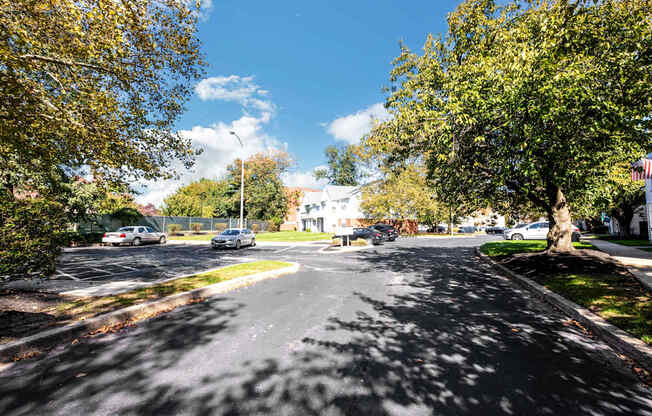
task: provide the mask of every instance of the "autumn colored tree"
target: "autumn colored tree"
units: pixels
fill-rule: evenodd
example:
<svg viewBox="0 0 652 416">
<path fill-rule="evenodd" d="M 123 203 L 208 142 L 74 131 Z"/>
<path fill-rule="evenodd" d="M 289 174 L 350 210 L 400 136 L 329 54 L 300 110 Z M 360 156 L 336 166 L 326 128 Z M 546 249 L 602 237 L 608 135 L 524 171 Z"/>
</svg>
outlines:
<svg viewBox="0 0 652 416">
<path fill-rule="evenodd" d="M 403 221 L 409 219 L 418 221 L 422 223 L 433 225 L 446 219 L 449 211 L 437 200 L 432 187 L 428 184 L 424 170 L 414 165 L 409 165 L 397 171 L 387 171 L 382 179 L 374 181 L 362 187 L 362 198 L 360 208 L 367 217 L 375 220 L 396 219 Z"/>
<path fill-rule="evenodd" d="M 549 252 L 571 250 L 571 213 L 592 201 L 595 190 L 603 187 L 611 165 L 639 159 L 646 152 L 650 142 L 652 66 L 652 11 L 647 0 L 597 1 L 586 0 L 512 1 L 500 6 L 493 0 L 466 0 L 448 18 L 448 31 L 444 38 L 428 36 L 422 56 L 403 48 L 391 73 L 392 88 L 386 104 L 394 117 L 376 127 L 364 145 L 387 156 L 384 161 L 388 167 L 410 157 L 423 157 L 438 195 L 493 206 L 531 204 L 546 213 L 551 224 L 548 240 Z"/>
</svg>

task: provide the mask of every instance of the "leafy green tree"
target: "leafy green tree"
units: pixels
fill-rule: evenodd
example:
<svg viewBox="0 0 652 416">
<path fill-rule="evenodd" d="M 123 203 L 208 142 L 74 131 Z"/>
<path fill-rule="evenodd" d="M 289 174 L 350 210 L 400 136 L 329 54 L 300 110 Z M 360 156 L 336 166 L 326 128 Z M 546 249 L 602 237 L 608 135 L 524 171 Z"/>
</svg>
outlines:
<svg viewBox="0 0 652 416">
<path fill-rule="evenodd" d="M 81 173 L 92 173 L 95 187 L 107 189 L 123 186 L 134 180 L 171 177 L 176 163 L 190 168 L 198 151 L 192 148 L 190 141 L 173 131 L 174 125 L 192 92 L 192 84 L 203 75 L 203 66 L 196 34 L 197 11 L 188 8 L 193 2 L 182 0 L 90 0 L 82 2 L 75 0 L 6 0 L 0 2 L 0 191 L 8 206 L 26 207 L 25 195 L 31 195 L 35 209 L 47 208 L 52 220 L 67 219 L 81 209 L 58 197 L 62 188 L 70 188 L 62 176 L 51 174 L 57 169 L 62 170 L 66 179 Z M 12 220 L 31 230 L 40 227 L 41 219 L 22 208 L 17 210 Z M 53 253 L 50 249 L 60 243 L 54 236 L 48 241 L 46 231 L 40 240 L 44 252 Z M 57 207 L 61 210 L 60 215 L 51 213 Z"/>
<path fill-rule="evenodd" d="M 446 218 L 447 211 L 437 200 L 433 192 L 432 187 L 427 184 L 426 176 L 422 169 L 414 165 L 409 165 L 400 170 L 385 172 L 384 178 L 373 182 L 362 187 L 362 194 L 361 209 L 367 217 L 375 220 L 392 219 L 406 220 L 410 219 L 433 225 Z"/>
<path fill-rule="evenodd" d="M 325 155 L 327 159 L 327 163 L 328 167 L 324 169 L 318 169 L 313 172 L 316 179 L 327 179 L 329 184 L 334 185 L 357 186 L 363 177 L 360 167 L 359 160 L 356 154 L 356 149 L 354 145 L 342 146 L 330 145 L 325 150 Z"/>
<path fill-rule="evenodd" d="M 481 201 L 492 206 L 531 204 L 546 213 L 551 223 L 548 239 L 549 252 L 571 250 L 571 213 L 590 203 L 596 190 L 604 186 L 611 165 L 641 158 L 650 144 L 652 65 L 652 9 L 646 0 L 632 0 L 593 2 L 589 0 L 514 1 L 500 7 L 493 0 L 466 0 L 448 18 L 449 28 L 445 38 L 428 37 L 422 56 L 403 48 L 390 77 L 395 84 L 387 103 L 393 118 L 377 127 L 365 141 L 366 146 L 387 155 L 385 161 L 388 166 L 410 157 L 423 157 L 439 196 L 453 196 L 460 201 Z"/>
<path fill-rule="evenodd" d="M 176 192 L 165 199 L 162 211 L 164 215 L 179 216 L 200 216 L 205 217 L 216 216 L 214 217 L 226 216 L 226 210 L 228 194 L 228 185 L 225 180 L 212 180 L 203 178 L 198 181 L 192 183 L 186 186 L 179 188 Z"/>
<path fill-rule="evenodd" d="M 245 161 L 244 213 L 246 218 L 263 220 L 284 219 L 288 210 L 288 196 L 280 176 L 287 171 L 293 162 L 287 153 L 280 151 L 259 153 Z M 226 184 L 227 182 L 230 195 L 226 212 L 229 217 L 240 217 L 240 197 L 241 163 L 239 159 L 227 167 Z"/>
<path fill-rule="evenodd" d="M 640 181 L 631 181 L 631 169 L 628 163 L 625 164 L 617 165 L 612 168 L 609 176 L 603 188 L 599 189 L 593 207 L 593 214 L 604 212 L 617 220 L 620 226 L 620 234 L 625 237 L 631 237 L 630 224 L 638 208 L 646 203 L 644 182 Z"/>
</svg>

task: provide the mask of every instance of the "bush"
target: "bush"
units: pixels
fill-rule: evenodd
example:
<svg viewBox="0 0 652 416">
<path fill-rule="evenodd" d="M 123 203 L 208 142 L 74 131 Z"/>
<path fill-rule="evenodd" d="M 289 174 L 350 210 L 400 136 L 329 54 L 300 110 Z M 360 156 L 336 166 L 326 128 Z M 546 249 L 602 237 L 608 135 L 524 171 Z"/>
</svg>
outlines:
<svg viewBox="0 0 652 416">
<path fill-rule="evenodd" d="M 251 228 L 254 233 L 258 233 L 259 231 L 259 224 L 255 223 L 253 224 L 252 224 Z"/>
<path fill-rule="evenodd" d="M 279 217 L 273 217 L 269 220 L 269 224 L 268 231 L 276 232 L 280 230 L 280 227 L 283 222 L 283 219 Z"/>
<path fill-rule="evenodd" d="M 366 240 L 362 239 L 358 239 L 351 242 L 352 247 L 353 246 L 367 246 L 368 244 Z"/>
<path fill-rule="evenodd" d="M 341 238 L 333 238 L 331 241 L 331 246 L 339 246 L 343 243 L 342 242 Z"/>
<path fill-rule="evenodd" d="M 16 199 L 5 192 L 0 192 L 0 277 L 11 278 L 20 278 L 51 275 L 55 270 L 56 264 L 56 258 L 62 248 L 67 242 L 67 221 L 66 211 L 61 204 L 41 199 Z"/>
<path fill-rule="evenodd" d="M 305 231 L 306 232 L 311 232 L 311 229 L 310 228 L 306 228 Z"/>
<path fill-rule="evenodd" d="M 218 223 L 214 225 L 215 230 L 219 232 L 221 232 L 227 229 L 227 224 L 225 223 Z"/>
<path fill-rule="evenodd" d="M 183 227 L 179 224 L 169 224 L 168 226 L 168 230 L 170 234 L 174 234 L 180 232 L 182 228 Z"/>
<path fill-rule="evenodd" d="M 200 233 L 202 229 L 203 224 L 201 223 L 191 223 L 190 226 L 191 230 L 195 232 L 196 233 Z"/>
</svg>

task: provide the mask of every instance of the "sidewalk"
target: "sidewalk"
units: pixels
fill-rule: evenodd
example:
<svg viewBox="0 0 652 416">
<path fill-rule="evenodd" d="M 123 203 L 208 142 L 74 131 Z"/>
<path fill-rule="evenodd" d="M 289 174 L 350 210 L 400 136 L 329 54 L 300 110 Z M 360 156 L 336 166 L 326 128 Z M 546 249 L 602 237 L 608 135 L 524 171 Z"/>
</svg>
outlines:
<svg viewBox="0 0 652 416">
<path fill-rule="evenodd" d="M 616 260 L 624 264 L 637 279 L 650 290 L 652 290 L 652 252 L 641 250 L 637 248 L 625 246 L 598 239 L 586 240 L 594 245 L 598 249 L 610 255 Z"/>
</svg>

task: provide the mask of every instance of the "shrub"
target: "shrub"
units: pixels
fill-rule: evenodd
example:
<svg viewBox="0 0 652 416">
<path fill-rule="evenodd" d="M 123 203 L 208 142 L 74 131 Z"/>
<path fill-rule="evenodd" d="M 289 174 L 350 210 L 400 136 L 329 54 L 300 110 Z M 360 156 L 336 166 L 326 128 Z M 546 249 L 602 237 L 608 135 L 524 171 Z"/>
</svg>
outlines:
<svg viewBox="0 0 652 416">
<path fill-rule="evenodd" d="M 366 240 L 362 239 L 358 239 L 356 240 L 351 242 L 351 245 L 354 246 L 367 246 L 368 244 Z"/>
<path fill-rule="evenodd" d="M 255 223 L 253 224 L 252 224 L 251 228 L 254 233 L 258 233 L 259 231 L 259 224 Z"/>
<path fill-rule="evenodd" d="M 269 225 L 268 230 L 274 232 L 280 231 L 280 227 L 283 222 L 284 222 L 282 218 L 278 217 L 271 217 L 269 221 Z"/>
<path fill-rule="evenodd" d="M 179 224 L 169 224 L 168 226 L 168 230 L 170 234 L 174 234 L 180 232 L 182 228 L 183 227 Z"/>
<path fill-rule="evenodd" d="M 218 223 L 214 225 L 215 230 L 219 232 L 221 232 L 227 229 L 227 224 L 225 223 Z"/>
<path fill-rule="evenodd" d="M 202 223 L 191 223 L 190 226 L 191 230 L 195 232 L 196 233 L 200 233 L 203 225 Z"/>
<path fill-rule="evenodd" d="M 331 241 L 331 245 L 334 246 L 339 246 L 343 243 L 342 242 L 341 238 L 333 238 Z"/>
<path fill-rule="evenodd" d="M 0 275 L 10 279 L 15 278 L 23 278 L 37 275 L 42 276 L 52 274 L 55 270 L 57 256 L 60 252 L 62 246 L 66 245 L 68 232 L 66 232 L 67 222 L 66 211 L 60 203 L 39 199 L 16 199 L 4 192 L 0 192 Z"/>
<path fill-rule="evenodd" d="M 311 229 L 310 228 L 306 228 L 305 231 L 306 232 L 311 232 Z"/>
</svg>

